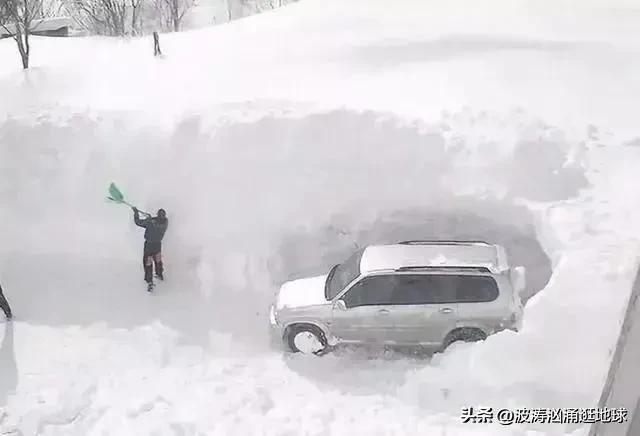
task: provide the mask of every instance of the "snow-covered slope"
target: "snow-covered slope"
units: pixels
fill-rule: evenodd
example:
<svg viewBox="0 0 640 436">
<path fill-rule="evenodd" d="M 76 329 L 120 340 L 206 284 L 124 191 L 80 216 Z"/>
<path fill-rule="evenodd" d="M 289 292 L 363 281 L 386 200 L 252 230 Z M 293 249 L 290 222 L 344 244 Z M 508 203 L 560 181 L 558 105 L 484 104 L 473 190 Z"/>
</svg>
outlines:
<svg viewBox="0 0 640 436">
<path fill-rule="evenodd" d="M 578 426 L 462 424 L 461 407 L 593 407 L 597 401 L 635 271 L 637 250 L 639 134 L 634 110 L 638 97 L 640 11 L 631 3 L 490 1 L 479 7 L 476 2 L 304 0 L 280 10 L 208 29 L 161 36 L 165 59 L 153 59 L 149 39 L 33 39 L 33 70 L 21 72 L 11 41 L 0 41 L 0 277 L 18 319 L 3 332 L 0 362 L 0 429 L 30 435 L 440 434 L 453 435 L 585 434 Z M 488 238 L 506 245 L 514 261 L 528 267 L 530 280 L 523 332 L 497 334 L 483 343 L 456 346 L 430 360 L 349 352 L 318 358 L 282 355 L 267 344 L 267 307 L 276 286 L 286 279 L 323 274 L 360 244 L 435 236 Z M 132 224 L 130 210 L 104 202 L 106 186 L 113 180 L 143 209 L 167 208 L 171 224 L 165 245 L 168 279 L 152 297 L 144 292 L 140 266 L 141 234 Z"/>
</svg>

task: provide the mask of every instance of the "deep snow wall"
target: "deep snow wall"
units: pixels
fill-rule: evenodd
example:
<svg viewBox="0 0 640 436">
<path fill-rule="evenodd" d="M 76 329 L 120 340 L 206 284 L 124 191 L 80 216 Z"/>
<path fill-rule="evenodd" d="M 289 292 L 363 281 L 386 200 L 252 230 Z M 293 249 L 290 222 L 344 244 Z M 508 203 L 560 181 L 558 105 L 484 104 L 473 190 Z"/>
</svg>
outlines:
<svg viewBox="0 0 640 436">
<path fill-rule="evenodd" d="M 595 404 L 617 324 L 614 314 L 622 303 L 632 251 L 626 233 L 611 230 L 606 221 L 632 215 L 608 213 L 627 203 L 631 191 L 611 194 L 606 179 L 617 185 L 634 173 L 635 147 L 621 147 L 614 153 L 519 112 L 502 115 L 467 112 L 446 114 L 430 123 L 401 120 L 387 114 L 340 111 L 291 115 L 264 113 L 241 117 L 191 116 L 173 125 L 135 123 L 124 114 L 81 114 L 67 118 L 46 116 L 34 122 L 16 118 L 2 123 L 0 133 L 2 171 L 9 176 L 0 188 L 4 244 L 0 250 L 3 282 L 22 321 L 5 333 L 1 350 L 6 393 L 18 389 L 8 400 L 6 427 L 35 428 L 68 425 L 79 435 L 87 428 L 148 433 L 167 422 L 183 419 L 181 410 L 196 407 L 196 427 L 212 434 L 248 434 L 263 424 L 273 428 L 363 428 L 364 423 L 323 409 L 328 391 L 338 403 L 349 402 L 353 417 L 374 406 L 408 419 L 415 431 L 450 431 L 454 434 L 511 434 L 506 427 L 456 429 L 461 407 L 480 404 L 555 407 Z M 530 295 L 547 288 L 528 304 L 523 332 L 494 335 L 481 344 L 462 344 L 429 361 L 393 360 L 338 354 L 315 360 L 280 355 L 268 349 L 266 307 L 281 280 L 321 272 L 362 244 L 424 237 L 472 237 L 499 241 L 506 246 L 513 261 L 529 267 Z M 144 209 L 167 208 L 172 223 L 165 248 L 169 279 L 151 299 L 143 290 L 140 261 L 141 231 L 133 225 L 129 209 L 105 202 L 106 186 L 115 179 L 130 199 Z M 613 168 L 597 162 L 603 172 L 584 170 L 592 156 L 611 159 Z M 233 395 L 234 413 L 222 408 L 212 415 L 210 404 L 227 401 Z M 33 395 L 45 386 L 46 408 Z M 589 381 L 574 368 L 588 363 Z M 305 398 L 311 410 L 301 409 L 292 398 Z M 394 426 L 395 421 L 378 418 L 377 425 Z M 44 364 L 37 354 L 57 356 Z M 594 313 L 609 314 L 594 325 Z M 185 349 L 176 342 L 206 346 Z M 113 398 L 130 398 L 107 408 Z M 70 377 L 69 367 L 77 368 L 81 375 Z M 563 434 L 563 429 L 531 428 Z M 605 201 L 613 209 L 597 209 Z"/>
<path fill-rule="evenodd" d="M 595 407 L 637 262 L 639 209 L 632 199 L 640 197 L 637 109 L 639 83 L 637 7 L 630 2 L 497 0 L 487 2 L 398 0 L 390 10 L 388 0 L 305 0 L 288 8 L 209 29 L 162 36 L 164 59 L 151 57 L 149 39 L 33 39 L 33 69 L 21 72 L 13 41 L 0 41 L 0 64 L 0 220 L 0 278 L 20 319 L 0 334 L 0 403 L 8 399 L 0 418 L 0 431 L 47 435 L 236 434 L 381 434 L 515 435 L 564 434 L 576 427 L 470 425 L 459 423 L 460 409 L 467 406 Z M 547 286 L 528 301 L 523 329 L 517 334 L 505 331 L 477 344 L 459 344 L 428 362 L 337 354 L 318 359 L 278 354 L 267 348 L 265 309 L 279 281 L 322 271 L 361 244 L 420 236 L 472 236 L 503 241 L 515 262 L 529 267 L 529 295 Z M 133 226 L 128 209 L 103 202 L 108 182 L 117 181 L 133 201 L 145 209 L 168 208 L 172 222 L 166 245 L 168 279 L 151 299 L 143 290 L 140 261 L 141 231 Z M 180 340 L 208 347 L 176 345 Z"/>
<path fill-rule="evenodd" d="M 467 113 L 445 115 L 432 123 L 400 121 L 385 113 L 338 111 L 292 116 L 267 114 L 240 119 L 190 116 L 171 126 L 135 123 L 124 114 L 80 114 L 64 119 L 43 116 L 37 122 L 9 118 L 0 127 L 0 169 L 5 176 L 0 187 L 2 210 L 2 249 L 7 285 L 14 289 L 17 308 L 31 321 L 60 324 L 105 321 L 116 326 L 130 326 L 160 317 L 189 335 L 212 329 L 229 332 L 253 344 L 265 344 L 266 309 L 276 288 L 282 281 L 306 274 L 318 274 L 345 258 L 357 245 L 415 238 L 481 238 L 505 244 L 514 264 L 523 264 L 529 269 L 528 297 L 544 287 L 551 274 L 551 262 L 536 239 L 534 218 L 519 200 L 550 201 L 573 197 L 587 184 L 580 159 L 566 163 L 580 144 L 569 141 L 561 132 L 523 114 L 508 114 L 503 119 Z M 144 306 L 126 307 L 131 294 L 141 291 L 141 230 L 133 225 L 131 210 L 105 201 L 106 188 L 111 181 L 117 182 L 130 200 L 146 211 L 164 207 L 171 218 L 164 251 L 171 287 L 185 313 L 192 304 L 202 316 L 176 316 Z M 36 263 L 40 272 L 36 288 L 20 274 Z M 67 301 L 59 311 L 51 311 L 49 302 Z M 78 269 L 73 259 L 82 259 L 82 269 Z M 114 302 L 105 301 L 105 294 L 116 297 Z"/>
</svg>

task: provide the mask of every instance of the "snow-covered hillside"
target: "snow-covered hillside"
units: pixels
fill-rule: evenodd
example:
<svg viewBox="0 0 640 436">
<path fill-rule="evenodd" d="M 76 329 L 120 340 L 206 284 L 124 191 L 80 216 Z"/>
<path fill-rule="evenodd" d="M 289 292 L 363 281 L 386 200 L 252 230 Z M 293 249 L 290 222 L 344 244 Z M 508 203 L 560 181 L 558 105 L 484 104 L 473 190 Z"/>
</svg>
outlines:
<svg viewBox="0 0 640 436">
<path fill-rule="evenodd" d="M 0 40 L 0 280 L 17 318 L 11 325 L 0 325 L 0 434 L 47 435 L 314 435 L 318 434 L 479 435 L 585 435 L 585 426 L 462 424 L 461 407 L 594 407 L 600 393 L 636 267 L 638 245 L 640 136 L 635 107 L 640 98 L 640 10 L 630 2 L 473 1 L 302 0 L 285 8 L 208 29 L 161 36 L 164 59 L 153 58 L 150 39 L 33 39 L 33 69 L 23 73 L 12 41 Z M 322 273 L 364 243 L 435 237 L 483 237 L 504 244 L 514 262 L 528 267 L 529 281 L 523 331 L 494 335 L 482 343 L 457 345 L 431 359 L 344 351 L 320 358 L 282 354 L 267 342 L 267 307 L 278 284 L 287 279 Z M 108 183 L 115 180 L 142 209 L 166 208 L 171 222 L 164 247 L 168 279 L 153 296 L 145 293 L 140 262 L 142 235 L 127 209 L 104 201 Z"/>
</svg>

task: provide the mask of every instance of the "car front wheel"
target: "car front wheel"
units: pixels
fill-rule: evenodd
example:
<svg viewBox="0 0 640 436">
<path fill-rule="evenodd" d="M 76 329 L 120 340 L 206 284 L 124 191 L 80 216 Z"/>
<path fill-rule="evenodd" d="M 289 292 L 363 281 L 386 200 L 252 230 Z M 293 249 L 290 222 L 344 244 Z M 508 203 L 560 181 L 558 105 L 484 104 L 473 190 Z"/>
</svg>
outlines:
<svg viewBox="0 0 640 436">
<path fill-rule="evenodd" d="M 289 348 L 294 352 L 299 352 L 305 354 L 314 354 L 319 355 L 327 351 L 327 342 L 324 333 L 317 327 L 309 325 L 300 325 L 291 327 L 287 336 Z"/>
</svg>

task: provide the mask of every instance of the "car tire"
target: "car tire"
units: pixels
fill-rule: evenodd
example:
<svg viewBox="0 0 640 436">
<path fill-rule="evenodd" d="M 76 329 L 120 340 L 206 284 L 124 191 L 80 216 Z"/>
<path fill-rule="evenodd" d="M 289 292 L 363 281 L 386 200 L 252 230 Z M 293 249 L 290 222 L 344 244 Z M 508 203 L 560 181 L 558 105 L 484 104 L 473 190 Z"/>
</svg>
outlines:
<svg viewBox="0 0 640 436">
<path fill-rule="evenodd" d="M 461 328 L 453 331 L 448 334 L 443 344 L 443 350 L 447 348 L 452 344 L 459 341 L 468 342 L 477 342 L 482 341 L 486 339 L 486 334 L 482 330 L 475 328 Z"/>
<path fill-rule="evenodd" d="M 324 332 L 319 328 L 313 325 L 303 324 L 289 327 L 286 340 L 290 350 L 295 353 L 322 355 L 328 351 L 328 344 Z"/>
</svg>

